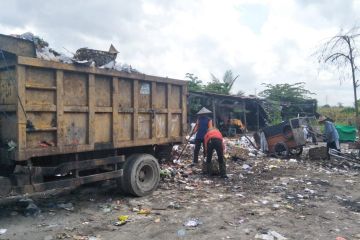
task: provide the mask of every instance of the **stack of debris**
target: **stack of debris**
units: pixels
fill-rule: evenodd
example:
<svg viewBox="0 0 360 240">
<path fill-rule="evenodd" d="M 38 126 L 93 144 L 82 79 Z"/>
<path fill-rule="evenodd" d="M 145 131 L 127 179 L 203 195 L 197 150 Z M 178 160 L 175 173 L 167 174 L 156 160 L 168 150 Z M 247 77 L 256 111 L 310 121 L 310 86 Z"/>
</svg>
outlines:
<svg viewBox="0 0 360 240">
<path fill-rule="evenodd" d="M 76 64 L 86 66 L 90 66 L 108 69 L 112 69 L 118 71 L 124 71 L 130 73 L 141 73 L 127 64 L 121 64 L 116 62 L 116 59 L 118 52 L 115 47 L 111 44 L 109 51 L 102 51 L 93 49 L 85 48 L 79 48 L 76 52 L 72 57 L 68 56 L 49 47 L 49 43 L 40 37 L 33 34 L 33 33 L 28 32 L 23 34 L 17 35 L 12 35 L 12 36 L 33 42 L 36 50 L 36 57 L 42 59 L 50 61 L 60 62 L 70 64 Z"/>
</svg>

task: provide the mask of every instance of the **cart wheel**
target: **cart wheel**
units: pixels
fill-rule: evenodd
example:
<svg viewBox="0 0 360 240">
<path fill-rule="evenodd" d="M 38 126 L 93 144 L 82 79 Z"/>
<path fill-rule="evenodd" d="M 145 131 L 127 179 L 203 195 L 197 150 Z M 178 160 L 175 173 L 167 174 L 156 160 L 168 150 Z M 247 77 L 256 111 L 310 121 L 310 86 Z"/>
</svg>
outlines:
<svg viewBox="0 0 360 240">
<path fill-rule="evenodd" d="M 290 154 L 296 156 L 300 156 L 301 155 L 303 151 L 303 147 L 302 146 L 300 147 L 291 149 L 290 152 Z"/>
<path fill-rule="evenodd" d="M 274 147 L 274 153 L 276 157 L 280 158 L 284 158 L 288 157 L 289 153 L 289 150 L 286 144 L 282 142 L 278 143 L 276 143 Z"/>
<path fill-rule="evenodd" d="M 127 159 L 123 168 L 123 176 L 121 180 L 121 187 L 123 192 L 131 194 L 135 196 L 144 196 L 149 194 L 153 192 L 157 188 L 160 178 L 160 168 L 158 162 L 156 158 L 149 154 L 134 154 Z"/>
</svg>

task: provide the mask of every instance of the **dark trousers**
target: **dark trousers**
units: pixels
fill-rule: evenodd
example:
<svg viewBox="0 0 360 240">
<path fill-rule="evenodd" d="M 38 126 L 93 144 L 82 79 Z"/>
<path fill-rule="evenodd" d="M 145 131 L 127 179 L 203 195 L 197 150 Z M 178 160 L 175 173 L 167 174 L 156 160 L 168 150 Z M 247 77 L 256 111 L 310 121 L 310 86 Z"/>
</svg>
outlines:
<svg viewBox="0 0 360 240">
<path fill-rule="evenodd" d="M 204 146 L 204 140 L 202 139 L 195 139 L 195 145 L 194 154 L 193 163 L 198 163 L 198 157 L 201 146 L 201 145 L 203 146 L 203 150 L 205 149 Z M 204 155 L 205 157 L 205 152 Z"/>
<path fill-rule="evenodd" d="M 218 158 L 220 175 L 223 176 L 227 175 L 226 174 L 226 166 L 224 160 L 223 153 L 223 149 L 222 140 L 216 138 L 212 138 L 208 141 L 207 146 L 207 160 L 206 158 L 207 170 L 208 174 L 211 175 L 212 171 L 212 167 L 211 163 L 213 150 L 215 150 L 217 154 Z"/>
<path fill-rule="evenodd" d="M 330 156 L 329 151 L 331 149 L 337 149 L 335 150 L 339 151 L 341 150 L 337 148 L 335 140 L 334 142 L 327 143 L 327 154 L 328 160 L 330 160 Z"/>
</svg>

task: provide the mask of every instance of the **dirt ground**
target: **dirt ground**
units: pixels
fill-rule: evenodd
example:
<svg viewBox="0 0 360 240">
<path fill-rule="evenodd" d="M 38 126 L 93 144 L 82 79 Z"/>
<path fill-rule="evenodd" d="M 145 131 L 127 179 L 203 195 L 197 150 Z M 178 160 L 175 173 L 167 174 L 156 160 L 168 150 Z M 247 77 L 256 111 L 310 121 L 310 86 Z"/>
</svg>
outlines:
<svg viewBox="0 0 360 240">
<path fill-rule="evenodd" d="M 167 169 L 159 187 L 152 195 L 140 198 L 124 197 L 116 190 L 116 185 L 111 182 L 86 186 L 55 196 L 33 198 L 35 204 L 41 209 L 41 213 L 34 213 L 24 217 L 24 211 L 17 203 L 1 206 L 0 229 L 6 229 L 0 239 L 26 239 L 30 240 L 73 239 L 79 240 L 130 239 L 277 239 L 336 239 L 340 237 L 347 239 L 360 239 L 360 170 L 350 169 L 324 161 L 311 161 L 306 159 L 306 150 L 300 158 L 283 160 L 251 154 L 246 154 L 241 157 L 231 157 L 227 160 L 228 180 L 202 175 L 200 166 L 192 168 L 188 166 L 190 156 L 186 156 L 187 160 L 177 164 L 164 164 L 162 169 Z M 124 225 L 115 226 L 120 215 L 129 215 L 128 221 Z M 185 226 L 193 224 L 198 226 Z"/>
</svg>

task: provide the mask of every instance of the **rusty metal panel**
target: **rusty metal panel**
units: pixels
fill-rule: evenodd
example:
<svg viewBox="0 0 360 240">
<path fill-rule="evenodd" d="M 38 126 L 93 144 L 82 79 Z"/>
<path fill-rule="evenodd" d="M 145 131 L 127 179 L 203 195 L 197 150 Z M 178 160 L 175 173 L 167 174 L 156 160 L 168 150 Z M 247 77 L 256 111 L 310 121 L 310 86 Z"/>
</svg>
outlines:
<svg viewBox="0 0 360 240">
<path fill-rule="evenodd" d="M 156 87 L 155 105 L 156 109 L 157 108 L 163 109 L 166 108 L 166 101 L 167 93 L 166 91 L 167 89 L 165 84 L 157 84 Z"/>
<path fill-rule="evenodd" d="M 28 114 L 27 112 L 28 120 L 29 120 L 33 123 L 34 127 L 39 130 L 43 129 L 56 128 L 57 124 L 56 119 L 56 113 L 54 112 L 29 112 Z"/>
<path fill-rule="evenodd" d="M 180 109 L 181 107 L 181 100 L 182 102 L 181 95 L 181 88 L 180 86 L 172 85 L 171 91 L 170 108 L 173 109 Z"/>
<path fill-rule="evenodd" d="M 112 142 L 112 114 L 110 113 L 96 113 L 95 116 L 95 143 L 101 143 L 108 142 Z"/>
<path fill-rule="evenodd" d="M 126 79 L 120 79 L 119 82 L 120 101 L 119 106 L 121 108 L 132 108 L 133 106 L 133 100 L 132 102 L 133 96 L 133 87 L 132 80 Z"/>
<path fill-rule="evenodd" d="M 151 82 L 148 82 L 140 81 L 138 85 L 138 97 L 139 95 L 138 104 L 139 104 L 138 107 L 140 108 L 147 109 L 151 108 Z"/>
<path fill-rule="evenodd" d="M 29 89 L 28 87 L 26 90 L 25 104 L 28 106 L 48 106 L 55 105 L 56 103 L 56 92 L 52 90 L 31 89 Z"/>
<path fill-rule="evenodd" d="M 88 76 L 87 74 L 68 72 L 64 72 L 63 86 L 64 92 L 63 102 L 64 100 L 64 106 L 87 106 L 88 104 Z"/>
<path fill-rule="evenodd" d="M 28 67 L 26 70 L 26 86 L 29 87 L 56 87 L 56 85 L 55 70 L 47 69 L 36 68 Z"/>
<path fill-rule="evenodd" d="M 167 133 L 167 127 L 166 123 L 167 119 L 167 114 L 156 114 L 155 118 L 156 126 L 156 138 L 165 138 Z"/>
<path fill-rule="evenodd" d="M 87 144 L 88 142 L 88 115 L 85 113 L 64 113 L 64 127 L 65 131 L 64 142 L 65 145 L 72 145 Z"/>
<path fill-rule="evenodd" d="M 26 147 L 29 148 L 46 148 L 54 146 L 56 146 L 56 131 L 27 131 L 26 138 Z"/>
<path fill-rule="evenodd" d="M 149 114 L 140 114 L 139 112 L 138 117 L 138 136 L 136 136 L 140 139 L 147 139 L 151 137 L 151 115 Z"/>
<path fill-rule="evenodd" d="M 96 106 L 101 107 L 110 107 L 112 104 L 112 100 L 111 96 L 112 90 L 111 86 L 112 84 L 112 79 L 111 77 L 101 76 L 96 76 L 95 79 L 95 88 L 96 102 Z"/>
<path fill-rule="evenodd" d="M 120 117 L 120 121 L 121 127 L 120 125 L 119 141 L 127 140 L 131 140 L 132 138 L 132 131 L 133 127 L 132 122 L 133 124 L 132 114 L 128 113 L 121 113 L 119 119 Z"/>
<path fill-rule="evenodd" d="M 17 98 L 16 94 L 15 75 L 15 71 L 13 70 L 0 70 L 0 105 L 7 105 L 16 104 Z"/>
<path fill-rule="evenodd" d="M 181 114 L 172 114 L 171 121 L 171 137 L 176 137 L 180 136 L 181 132 L 181 123 L 182 119 L 181 118 Z"/>
</svg>

